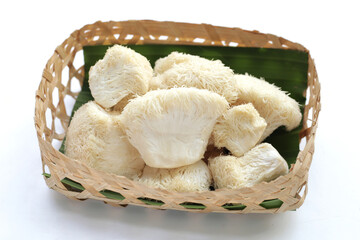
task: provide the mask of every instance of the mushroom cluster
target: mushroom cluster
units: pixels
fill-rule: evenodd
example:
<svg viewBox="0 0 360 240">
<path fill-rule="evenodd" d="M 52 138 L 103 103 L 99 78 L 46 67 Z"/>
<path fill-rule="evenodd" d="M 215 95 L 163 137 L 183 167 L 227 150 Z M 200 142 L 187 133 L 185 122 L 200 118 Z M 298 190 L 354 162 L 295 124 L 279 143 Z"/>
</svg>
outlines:
<svg viewBox="0 0 360 240">
<path fill-rule="evenodd" d="M 157 60 L 153 69 L 146 58 L 133 50 L 124 46 L 116 45 L 108 49 L 103 59 L 99 60 L 89 71 L 89 86 L 94 100 L 83 105 L 75 113 L 67 131 L 65 146 L 65 155 L 85 163 L 90 167 L 102 171 L 124 176 L 147 186 L 157 188 L 180 192 L 208 191 L 211 187 L 237 189 L 251 186 L 264 181 L 270 181 L 288 173 L 288 165 L 275 148 L 268 143 L 261 142 L 277 128 L 284 125 L 288 131 L 298 126 L 302 116 L 297 102 L 279 88 L 263 80 L 247 75 L 236 74 L 219 60 L 211 60 L 187 54 L 174 52 L 166 57 Z"/>
</svg>

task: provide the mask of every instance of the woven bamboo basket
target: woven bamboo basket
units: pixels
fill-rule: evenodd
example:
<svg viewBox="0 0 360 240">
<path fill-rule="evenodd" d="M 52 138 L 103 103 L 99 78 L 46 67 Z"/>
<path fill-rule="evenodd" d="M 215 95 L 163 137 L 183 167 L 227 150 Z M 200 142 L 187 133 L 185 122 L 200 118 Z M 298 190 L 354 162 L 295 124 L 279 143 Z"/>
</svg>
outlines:
<svg viewBox="0 0 360 240">
<path fill-rule="evenodd" d="M 140 21 L 98 22 L 85 26 L 73 32 L 55 51 L 45 66 L 40 84 L 36 92 L 35 123 L 41 154 L 44 178 L 48 187 L 57 191 L 72 199 L 83 200 L 91 198 L 103 201 L 113 206 L 125 206 L 129 204 L 159 209 L 172 209 L 196 212 L 258 213 L 277 213 L 298 208 L 303 204 L 307 191 L 308 172 L 310 167 L 314 151 L 314 142 L 320 108 L 320 87 L 314 63 L 307 49 L 301 45 L 271 34 L 264 34 L 257 31 L 248 31 L 237 28 L 218 27 L 206 24 L 195 24 L 171 22 L 162 22 L 147 20 Z M 74 60 L 78 52 L 82 50 L 84 46 L 94 45 L 127 44 L 166 44 L 227 46 L 231 43 L 243 47 L 290 49 L 301 51 L 308 53 L 308 79 L 307 83 L 309 95 L 303 113 L 303 125 L 299 137 L 305 141 L 305 147 L 299 153 L 295 163 L 288 174 L 268 183 L 262 183 L 249 188 L 234 190 L 221 189 L 199 193 L 180 193 L 157 189 L 148 188 L 124 177 L 95 170 L 78 161 L 69 158 L 60 152 L 53 146 L 55 142 L 60 142 L 64 139 L 71 112 L 67 99 L 76 99 L 78 93 L 73 89 L 74 83 L 82 85 L 84 76 L 84 66 L 75 67 Z M 280 199 L 283 203 L 280 207 L 267 209 L 260 203 L 270 199 Z M 240 202 L 244 207 L 230 210 L 225 207 Z M 166 40 L 161 40 L 159 36 L 167 36 Z M 203 39 L 202 43 L 194 40 L 199 38 Z M 62 131 L 57 128 L 61 124 Z M 77 188 L 73 188 L 73 184 L 77 184 Z M 56 94 L 57 100 L 53 101 Z M 64 69 L 68 74 L 64 75 Z"/>
</svg>

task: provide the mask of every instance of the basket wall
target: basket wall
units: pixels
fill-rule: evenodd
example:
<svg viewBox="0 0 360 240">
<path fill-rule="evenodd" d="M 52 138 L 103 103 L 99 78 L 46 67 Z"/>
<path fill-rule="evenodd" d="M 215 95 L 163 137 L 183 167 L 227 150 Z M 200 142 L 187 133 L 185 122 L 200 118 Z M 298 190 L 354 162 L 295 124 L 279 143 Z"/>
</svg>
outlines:
<svg viewBox="0 0 360 240">
<path fill-rule="evenodd" d="M 289 173 L 269 183 L 262 183 L 250 188 L 235 190 L 222 189 L 200 193 L 179 193 L 149 188 L 123 177 L 98 171 L 88 167 L 82 163 L 68 158 L 53 147 L 63 140 L 69 121 L 72 105 L 77 95 L 74 86 L 82 84 L 84 76 L 84 66 L 76 66 L 74 60 L 76 56 L 83 58 L 79 53 L 85 45 L 134 44 L 156 44 L 205 45 L 243 47 L 257 47 L 300 50 L 308 53 L 308 50 L 301 45 L 271 34 L 265 34 L 254 31 L 248 31 L 237 28 L 218 27 L 205 24 L 195 24 L 142 20 L 140 21 L 108 22 L 98 22 L 87 25 L 80 29 L 75 31 L 59 46 L 46 64 L 39 87 L 36 93 L 35 124 L 40 148 L 43 167 L 43 172 L 51 172 L 51 177 L 43 177 L 49 187 L 72 199 L 84 200 L 89 198 L 103 201 L 114 206 L 125 206 L 129 204 L 161 209 L 173 209 L 197 212 L 261 213 L 276 213 L 295 209 L 301 206 L 306 196 L 308 173 L 314 151 L 314 142 L 320 108 L 320 87 L 313 59 L 309 55 L 308 64 L 308 84 L 306 104 L 303 115 L 303 126 L 300 136 L 306 143 L 304 149 L 299 152 L 296 162 Z M 71 191 L 61 182 L 65 177 L 83 185 L 84 191 Z M 280 208 L 266 209 L 258 204 L 271 199 L 280 199 L 283 203 Z M 101 190 L 108 190 L 119 193 L 124 196 L 124 200 L 110 199 L 101 194 Z M 247 206 L 242 210 L 235 210 L 229 211 L 221 206 L 231 203 L 240 203 Z M 180 205 L 185 202 L 203 204 L 206 209 L 187 209 Z M 165 203 L 160 206 L 148 205 L 138 198 L 147 198 L 160 200 Z"/>
</svg>

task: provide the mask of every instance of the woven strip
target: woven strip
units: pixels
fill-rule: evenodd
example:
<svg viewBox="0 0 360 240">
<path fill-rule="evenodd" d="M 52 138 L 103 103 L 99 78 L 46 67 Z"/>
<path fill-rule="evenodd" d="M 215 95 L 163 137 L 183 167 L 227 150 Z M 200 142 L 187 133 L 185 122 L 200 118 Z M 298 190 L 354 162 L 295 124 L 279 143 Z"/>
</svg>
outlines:
<svg viewBox="0 0 360 240">
<path fill-rule="evenodd" d="M 260 213 L 276 213 L 294 209 L 301 206 L 306 196 L 308 173 L 314 151 L 314 142 L 320 108 L 320 85 L 313 60 L 309 55 L 307 103 L 304 109 L 302 130 L 300 135 L 306 142 L 304 149 L 299 152 L 296 162 L 289 173 L 269 183 L 262 183 L 250 188 L 244 188 L 237 190 L 220 189 L 201 193 L 179 193 L 149 188 L 124 177 L 98 171 L 88 167 L 82 163 L 67 157 L 53 147 L 54 142 L 58 142 L 63 140 L 69 121 L 72 106 L 67 102 L 74 101 L 78 93 L 71 88 L 76 83 L 82 85 L 84 74 L 84 66 L 74 66 L 74 62 L 77 52 L 81 51 L 83 46 L 94 45 L 125 44 L 160 44 L 203 45 L 274 48 L 283 49 L 290 49 L 309 52 L 301 45 L 271 34 L 264 34 L 257 31 L 248 31 L 237 28 L 218 27 L 206 24 L 196 24 L 142 20 L 143 21 L 105 22 L 96 22 L 73 32 L 55 51 L 45 66 L 40 84 L 36 93 L 35 118 L 35 125 L 42 157 L 43 171 L 52 173 L 50 178 L 45 177 L 46 185 L 72 199 L 82 200 L 90 198 L 100 200 L 113 206 L 125 206 L 129 204 L 161 209 L 172 209 L 196 212 Z M 71 191 L 61 182 L 64 178 L 68 178 L 81 184 L 85 190 L 81 192 Z M 280 208 L 266 209 L 258 205 L 268 199 L 279 199 L 284 202 Z M 110 199 L 98 192 L 108 190 L 119 193 L 124 196 L 125 200 L 118 200 Z M 221 206 L 229 203 L 246 205 L 246 209 L 229 211 Z M 137 198 L 147 198 L 160 200 L 165 203 L 160 206 L 148 205 Z M 187 209 L 180 205 L 185 202 L 203 204 L 206 209 Z M 54 95 L 58 96 L 55 100 Z"/>
</svg>

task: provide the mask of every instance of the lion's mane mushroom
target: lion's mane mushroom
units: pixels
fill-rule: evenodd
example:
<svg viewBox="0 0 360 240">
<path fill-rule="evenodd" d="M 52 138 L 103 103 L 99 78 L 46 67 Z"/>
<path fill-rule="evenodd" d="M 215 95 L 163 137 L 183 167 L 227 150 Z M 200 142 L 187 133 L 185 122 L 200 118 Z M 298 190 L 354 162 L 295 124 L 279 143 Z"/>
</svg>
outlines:
<svg viewBox="0 0 360 240">
<path fill-rule="evenodd" d="M 157 168 L 175 168 L 191 164 L 200 160 L 203 156 L 211 133 L 217 118 L 228 108 L 228 104 L 224 97 L 207 90 L 192 88 L 174 88 L 172 89 L 151 91 L 144 95 L 133 99 L 124 109 L 121 115 L 127 134 L 132 145 L 137 148 L 147 165 Z"/>
<path fill-rule="evenodd" d="M 185 86 L 186 87 L 194 87 L 200 89 L 206 89 L 224 96 L 229 103 L 234 102 L 237 98 L 237 92 L 234 79 L 234 73 L 230 68 L 225 66 L 220 60 L 210 60 L 188 54 L 174 52 L 169 55 L 156 61 L 154 69 L 155 77 L 152 79 L 151 88 L 156 89 L 156 88 L 165 89 L 172 88 L 176 86 L 179 87 Z"/>
<path fill-rule="evenodd" d="M 214 142 L 216 147 L 220 148 L 225 147 L 235 156 L 240 157 L 246 152 L 255 146 L 260 139 L 267 125 L 265 120 L 258 113 L 251 103 L 246 104 L 233 107 L 227 111 L 218 119 L 213 131 Z"/>
<path fill-rule="evenodd" d="M 127 104 L 128 99 L 133 97 L 135 95 L 143 95 L 148 91 L 149 81 L 152 77 L 153 71 L 149 61 L 145 57 L 131 49 L 120 45 L 115 45 L 107 50 L 104 58 L 100 60 L 93 66 L 91 68 L 89 72 L 89 84 L 92 95 L 97 103 L 106 108 L 114 107 L 115 106 L 116 110 L 121 110 L 121 108 Z M 116 106 L 119 102 L 118 108 Z"/>
<path fill-rule="evenodd" d="M 248 152 L 244 154 L 244 156 L 239 158 L 234 156 L 221 156 L 209 159 L 209 167 L 213 177 L 215 188 L 221 188 L 238 189 L 244 187 L 250 187 L 260 182 L 273 180 L 280 176 L 288 173 L 288 166 L 286 162 L 272 145 L 263 142 Z"/>
<path fill-rule="evenodd" d="M 65 144 L 65 152 L 67 156 L 83 162 L 91 167 L 102 171 L 125 176 L 131 179 L 140 175 L 145 164 L 137 150 L 130 144 L 119 120 L 119 115 L 108 113 L 93 101 L 83 105 L 75 112 L 67 132 Z"/>
<path fill-rule="evenodd" d="M 178 168 L 165 169 L 163 168 L 153 168 L 146 165 L 142 175 L 138 181 L 144 184 L 149 187 L 164 189 L 169 191 L 186 192 L 192 192 L 205 191 L 209 190 L 211 182 L 211 175 L 208 166 L 204 163 L 205 162 L 201 160 L 195 163 Z"/>
<path fill-rule="evenodd" d="M 267 126 L 259 142 L 261 142 L 267 137 L 276 129 L 281 126 L 285 126 L 288 131 L 289 131 L 295 128 L 300 124 L 302 116 L 300 111 L 299 104 L 286 93 L 276 86 L 271 84 L 264 80 L 253 77 L 249 75 L 244 75 L 236 74 L 235 77 L 238 93 L 238 97 L 236 101 L 233 105 L 238 105 L 246 103 L 252 103 L 261 116 L 266 120 Z"/>
</svg>

